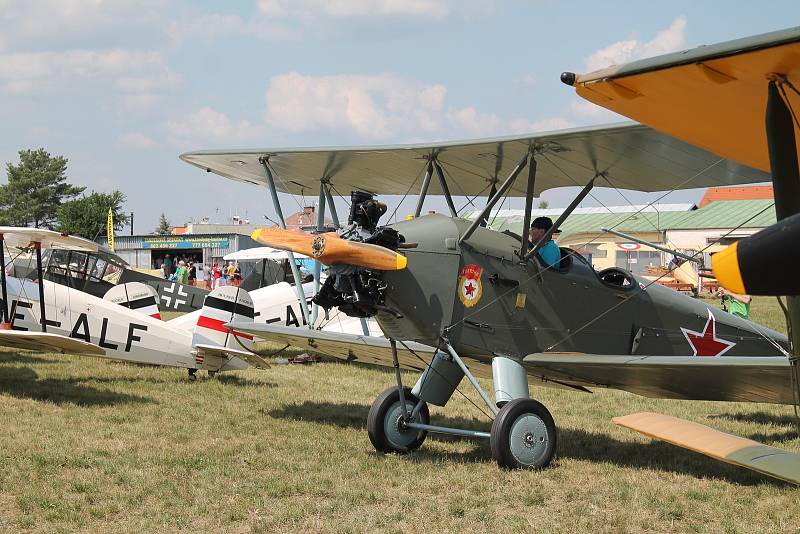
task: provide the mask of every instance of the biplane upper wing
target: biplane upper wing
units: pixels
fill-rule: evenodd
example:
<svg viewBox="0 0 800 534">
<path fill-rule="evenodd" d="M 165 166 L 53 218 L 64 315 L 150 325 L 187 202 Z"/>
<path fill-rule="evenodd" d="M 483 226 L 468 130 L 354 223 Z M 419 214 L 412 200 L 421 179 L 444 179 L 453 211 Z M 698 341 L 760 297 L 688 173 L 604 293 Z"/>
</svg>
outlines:
<svg viewBox="0 0 800 534">
<path fill-rule="evenodd" d="M 785 88 L 784 95 L 796 113 L 800 108 L 800 70 L 800 27 L 783 30 L 641 60 L 582 75 L 562 73 L 562 81 L 572 84 L 580 96 L 598 105 L 645 124 L 674 137 L 753 168 L 769 171 L 770 167 L 764 122 L 769 77 L 775 74 L 783 75 L 795 88 Z"/>
<path fill-rule="evenodd" d="M 9 330 L 0 330 L 0 346 L 43 352 L 52 352 L 66 354 L 101 356 L 106 355 L 106 351 L 102 348 L 87 342 L 61 335 L 51 333 Z"/>
<path fill-rule="evenodd" d="M 507 137 L 443 143 L 343 148 L 307 148 L 200 151 L 182 154 L 180 159 L 205 170 L 236 180 L 256 184 L 266 184 L 262 158 L 267 157 L 278 191 L 295 194 L 318 189 L 320 178 L 326 178 L 340 191 L 361 190 L 376 193 L 401 195 L 422 184 L 428 160 L 433 155 L 440 164 L 453 194 L 470 196 L 488 192 L 492 182 L 503 181 L 533 146 L 537 156 L 536 193 L 555 187 L 583 185 L 597 173 L 604 172 L 607 178 L 596 185 L 643 191 L 654 191 L 761 182 L 770 180 L 767 174 L 718 157 L 708 151 L 636 123 L 623 123 Z M 509 191 L 510 196 L 525 196 L 526 183 L 520 179 Z M 438 180 L 431 180 L 429 194 L 442 194 Z"/>
<path fill-rule="evenodd" d="M 535 353 L 524 357 L 523 362 L 529 374 L 547 380 L 555 380 L 574 385 L 620 389 L 647 397 L 701 400 L 756 402 L 791 404 L 793 400 L 789 361 L 784 356 L 764 357 L 726 357 L 607 355 L 564 353 Z"/>
<path fill-rule="evenodd" d="M 71 250 L 89 252 L 99 252 L 99 245 L 90 240 L 53 231 L 44 229 L 16 227 L 0 226 L 0 233 L 6 246 L 22 249 L 27 248 L 32 248 L 34 243 L 38 243 L 42 249 L 50 249 Z"/>
</svg>

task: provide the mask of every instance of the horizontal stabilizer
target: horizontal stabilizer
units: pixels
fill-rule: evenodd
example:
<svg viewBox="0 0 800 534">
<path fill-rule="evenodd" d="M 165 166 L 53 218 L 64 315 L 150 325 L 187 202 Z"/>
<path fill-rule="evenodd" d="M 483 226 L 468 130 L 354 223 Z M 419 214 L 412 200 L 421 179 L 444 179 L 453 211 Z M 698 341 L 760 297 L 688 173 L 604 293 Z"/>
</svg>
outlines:
<svg viewBox="0 0 800 534">
<path fill-rule="evenodd" d="M 91 343 L 57 334 L 41 332 L 36 332 L 12 330 L 0 330 L 0 346 L 44 352 L 53 352 L 67 354 L 103 356 L 107 355 L 105 350 Z"/>
<path fill-rule="evenodd" d="M 614 423 L 652 437 L 705 455 L 729 463 L 743 467 L 789 482 L 800 485 L 800 455 L 762 444 L 758 442 L 719 431 L 703 425 L 667 415 L 648 412 L 642 412 L 613 418 Z"/>
<path fill-rule="evenodd" d="M 216 357 L 222 359 L 238 358 L 246 362 L 251 366 L 260 369 L 267 369 L 271 367 L 265 359 L 257 354 L 247 351 L 213 345 L 201 344 L 193 346 L 195 356 L 201 356 L 205 359 L 212 357 Z"/>
</svg>

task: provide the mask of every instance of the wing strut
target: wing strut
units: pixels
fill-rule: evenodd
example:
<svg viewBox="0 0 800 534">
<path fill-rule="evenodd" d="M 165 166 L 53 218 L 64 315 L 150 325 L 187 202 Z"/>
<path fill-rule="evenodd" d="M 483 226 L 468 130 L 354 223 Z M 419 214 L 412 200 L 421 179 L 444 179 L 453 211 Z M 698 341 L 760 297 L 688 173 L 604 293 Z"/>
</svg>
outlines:
<svg viewBox="0 0 800 534">
<path fill-rule="evenodd" d="M 537 166 L 537 162 L 532 154 L 529 166 L 528 181 L 526 193 L 525 210 L 522 231 L 522 242 L 519 254 L 520 258 L 525 258 L 530 244 L 530 234 L 529 229 L 531 221 L 533 199 Z"/>
<path fill-rule="evenodd" d="M 9 320 L 7 297 L 6 270 L 4 234 L 0 233 L 0 263 L 2 267 L 2 273 L 0 273 L 0 284 L 2 287 L 2 299 L 3 303 L 2 308 L 2 324 L 8 324 Z"/>
<path fill-rule="evenodd" d="M 47 332 L 47 326 L 46 311 L 44 289 L 43 271 L 42 267 L 41 242 L 33 242 L 36 251 L 37 269 L 37 273 L 40 307 L 41 322 L 42 332 Z M 88 272 L 84 274 L 88 277 Z"/>
<path fill-rule="evenodd" d="M 554 224 L 550 228 L 527 254 L 524 258 L 526 260 L 533 256 L 542 246 L 550 240 L 553 234 L 572 212 L 577 208 L 580 203 L 590 192 L 594 186 L 595 179 L 601 174 L 595 174 L 567 208 L 558 218 Z"/>
<path fill-rule="evenodd" d="M 426 168 L 425 176 L 421 188 L 418 199 L 417 204 L 414 215 L 415 218 L 418 218 L 421 214 L 422 209 L 424 201 L 427 195 L 432 176 L 432 159 L 429 159 Z"/>
<path fill-rule="evenodd" d="M 438 161 L 434 159 L 433 162 L 440 184 L 441 188 L 449 209 L 450 213 L 453 218 L 457 218 L 458 214 L 456 209 L 448 186 L 441 166 Z"/>
<path fill-rule="evenodd" d="M 286 229 L 286 225 L 280 202 L 272 173 L 268 163 L 268 157 L 262 156 L 259 160 L 263 168 L 267 184 L 278 220 L 278 224 L 282 229 Z M 301 310 L 305 323 L 310 325 L 308 307 L 306 302 L 305 295 L 302 285 L 302 280 L 294 255 L 291 251 L 286 251 L 292 271 Z"/>
<path fill-rule="evenodd" d="M 523 157 L 493 196 L 489 200 L 484 208 L 478 215 L 460 238 L 459 243 L 462 243 L 469 238 L 480 225 L 484 218 L 504 195 L 513 184 L 518 175 L 528 163 L 529 151 Z M 437 170 L 439 169 L 437 163 Z"/>
<path fill-rule="evenodd" d="M 324 222 L 326 205 L 325 184 L 323 180 L 320 180 L 320 186 L 317 213 L 317 221 L 316 228 L 318 233 L 322 233 L 324 229 Z M 317 295 L 320 290 L 321 262 L 317 258 L 314 264 L 314 294 Z M 319 307 L 316 302 L 312 302 L 312 311 L 311 320 L 309 324 L 311 328 L 314 328 L 318 317 Z"/>
</svg>

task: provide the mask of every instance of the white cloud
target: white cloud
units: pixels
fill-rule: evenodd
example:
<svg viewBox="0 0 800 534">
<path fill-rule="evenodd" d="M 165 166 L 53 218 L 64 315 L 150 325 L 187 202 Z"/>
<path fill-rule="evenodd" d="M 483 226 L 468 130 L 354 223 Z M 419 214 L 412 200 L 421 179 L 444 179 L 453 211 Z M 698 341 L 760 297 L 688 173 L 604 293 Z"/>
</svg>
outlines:
<svg viewBox="0 0 800 534">
<path fill-rule="evenodd" d="M 173 41 L 180 42 L 199 40 L 211 43 L 215 43 L 232 36 L 243 36 L 266 40 L 296 41 L 301 39 L 302 35 L 296 30 L 273 23 L 261 17 L 253 20 L 246 20 L 237 15 L 212 13 L 190 17 L 186 17 L 170 23 L 166 33 Z"/>
<path fill-rule="evenodd" d="M 129 148 L 142 149 L 151 148 L 156 146 L 156 142 L 149 137 L 139 132 L 132 132 L 120 136 L 117 140 L 117 144 L 122 147 Z"/>
<path fill-rule="evenodd" d="M 224 143 L 229 145 L 235 143 L 253 142 L 264 136 L 264 130 L 262 126 L 253 124 L 246 120 L 233 121 L 226 115 L 209 107 L 203 107 L 197 111 L 183 114 L 172 118 L 165 122 L 163 126 L 167 133 L 169 143 L 174 146 L 184 148 L 189 148 L 207 144 L 215 144 Z"/>
<path fill-rule="evenodd" d="M 643 42 L 638 39 L 625 40 L 616 42 L 595 52 L 584 59 L 586 66 L 591 71 L 598 70 L 613 65 L 617 65 L 634 60 L 658 55 L 678 50 L 686 46 L 686 35 L 687 19 L 684 15 L 674 18 L 669 27 L 657 33 L 655 37 L 649 41 Z"/>
<path fill-rule="evenodd" d="M 93 50 L 75 49 L 55 52 L 34 52 L 16 53 L 0 55 L 0 87 L 8 92 L 18 92 L 50 89 L 57 84 L 60 90 L 66 86 L 67 82 L 79 80 L 90 80 L 93 86 L 98 81 L 107 83 L 125 92 L 141 92 L 174 88 L 180 84 L 180 77 L 168 68 L 159 52 L 117 49 L 107 50 Z"/>
<path fill-rule="evenodd" d="M 667 28 L 658 32 L 653 39 L 645 42 L 638 39 L 633 39 L 618 41 L 596 51 L 584 59 L 587 71 L 594 71 L 611 66 L 675 51 L 686 47 L 686 35 L 687 19 L 684 15 L 675 18 Z M 576 96 L 570 101 L 570 110 L 576 116 L 595 123 L 613 122 L 626 119 L 624 117 Z"/>
<path fill-rule="evenodd" d="M 483 112 L 472 106 L 459 107 L 446 105 L 447 88 L 440 84 L 429 84 L 391 74 L 311 76 L 291 72 L 273 77 L 265 95 L 266 105 L 265 119 L 270 128 L 299 132 L 324 130 L 346 132 L 369 141 L 374 141 L 466 137 L 474 137 L 543 129 L 543 124 L 516 118 L 508 120 L 489 112 Z"/>
<path fill-rule="evenodd" d="M 3 29 L 3 36 L 0 42 L 0 50 L 25 51 L 95 46 L 101 47 L 118 46 L 123 41 L 132 43 L 144 37 L 149 40 L 160 31 L 164 24 L 165 2 L 158 0 L 115 0 L 111 1 L 97 0 L 0 0 L 0 25 Z"/>
<path fill-rule="evenodd" d="M 259 0 L 258 5 L 259 11 L 267 17 L 280 18 L 296 18 L 308 20 L 322 16 L 337 18 L 386 17 L 398 16 L 443 19 L 453 11 L 449 1 L 437 0 L 263 0 Z"/>
</svg>

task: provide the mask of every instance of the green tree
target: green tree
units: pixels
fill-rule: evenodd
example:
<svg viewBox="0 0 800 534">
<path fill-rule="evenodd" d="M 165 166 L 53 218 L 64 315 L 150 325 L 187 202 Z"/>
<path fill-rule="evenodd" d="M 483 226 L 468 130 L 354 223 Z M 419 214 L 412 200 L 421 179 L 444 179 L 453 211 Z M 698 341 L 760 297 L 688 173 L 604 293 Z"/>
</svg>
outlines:
<svg viewBox="0 0 800 534">
<path fill-rule="evenodd" d="M 164 213 L 160 215 L 159 223 L 157 227 L 154 231 L 155 234 L 168 234 L 172 231 L 172 227 L 169 222 Z"/>
<path fill-rule="evenodd" d="M 539 209 L 547 209 L 549 206 L 549 202 L 545 200 L 540 200 L 538 206 Z"/>
<path fill-rule="evenodd" d="M 115 230 L 121 230 L 130 218 L 122 211 L 122 206 L 127 197 L 121 192 L 116 190 L 109 194 L 94 192 L 63 204 L 58 208 L 58 231 L 87 238 L 93 240 L 105 235 L 107 230 L 107 219 L 109 208 L 112 210 Z"/>
<path fill-rule="evenodd" d="M 72 185 L 66 182 L 67 159 L 61 156 L 52 156 L 42 148 L 34 150 L 19 150 L 20 164 L 8 163 L 6 167 L 8 180 L 7 184 L 0 186 L 0 222 L 11 225 L 52 228 L 57 219 L 57 213 L 60 205 L 82 193 L 85 188 Z"/>
</svg>

